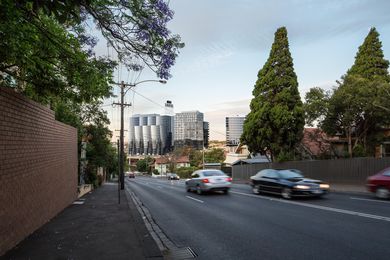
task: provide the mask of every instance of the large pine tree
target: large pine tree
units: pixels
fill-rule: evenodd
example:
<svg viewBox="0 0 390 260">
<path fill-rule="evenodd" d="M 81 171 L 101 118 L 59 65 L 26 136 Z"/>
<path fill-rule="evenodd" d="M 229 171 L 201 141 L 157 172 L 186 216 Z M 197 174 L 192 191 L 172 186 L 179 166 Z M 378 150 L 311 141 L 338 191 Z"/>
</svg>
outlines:
<svg viewBox="0 0 390 260">
<path fill-rule="evenodd" d="M 253 98 L 250 105 L 251 110 L 244 123 L 244 131 L 242 137 L 242 142 L 248 145 L 249 150 L 253 153 L 270 154 L 272 160 L 285 160 L 289 159 L 293 156 L 295 147 L 301 141 L 304 124 L 304 115 L 303 108 L 298 89 L 297 77 L 294 71 L 293 62 L 289 48 L 286 28 L 282 27 L 276 31 L 273 45 L 268 59 L 263 68 L 259 71 L 258 76 L 253 92 Z"/>
<path fill-rule="evenodd" d="M 382 45 L 379 39 L 379 34 L 375 28 L 371 28 L 363 43 L 359 48 L 353 65 L 342 78 L 339 83 L 339 87 L 335 90 L 329 102 L 329 110 L 323 123 L 323 127 L 326 132 L 330 134 L 339 133 L 343 134 L 348 141 L 348 153 L 350 157 L 355 156 L 360 156 L 373 155 L 375 146 L 385 138 L 381 134 L 381 129 L 390 123 L 390 114 L 387 112 L 390 107 L 390 84 L 389 86 L 390 79 L 388 70 L 389 66 L 389 62 L 384 57 L 382 49 Z"/>
<path fill-rule="evenodd" d="M 355 61 L 352 67 L 348 71 L 346 76 L 351 76 L 355 75 L 369 80 L 373 80 L 379 78 L 383 80 L 389 80 L 389 74 L 388 70 L 389 66 L 389 61 L 384 59 L 384 55 L 382 49 L 382 44 L 379 39 L 379 34 L 373 26 L 370 30 L 363 43 L 359 48 L 357 53 L 355 57 Z"/>
</svg>

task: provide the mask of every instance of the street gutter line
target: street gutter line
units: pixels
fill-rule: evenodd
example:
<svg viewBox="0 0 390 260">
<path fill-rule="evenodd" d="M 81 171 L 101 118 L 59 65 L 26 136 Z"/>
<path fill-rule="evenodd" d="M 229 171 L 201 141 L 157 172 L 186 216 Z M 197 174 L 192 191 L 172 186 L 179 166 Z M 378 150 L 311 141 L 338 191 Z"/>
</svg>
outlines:
<svg viewBox="0 0 390 260">
<path fill-rule="evenodd" d="M 204 201 L 194 198 L 190 196 L 186 196 L 186 198 L 188 198 L 201 203 L 204 203 Z"/>
<path fill-rule="evenodd" d="M 252 197 L 260 199 L 273 200 L 283 203 L 301 206 L 318 209 L 328 211 L 334 212 L 351 215 L 368 218 L 373 219 L 381 220 L 385 221 L 390 222 L 390 217 L 387 217 L 376 215 L 364 213 L 341 209 L 328 207 L 304 203 L 290 201 L 279 199 L 272 199 L 265 197 L 252 194 L 248 194 L 244 193 L 231 191 L 231 193 L 232 193 L 245 196 Z"/>
<path fill-rule="evenodd" d="M 354 197 L 350 197 L 350 199 L 357 200 L 368 201 L 377 202 L 390 204 L 390 202 L 388 201 L 384 201 L 371 199 L 367 199 Z"/>
</svg>

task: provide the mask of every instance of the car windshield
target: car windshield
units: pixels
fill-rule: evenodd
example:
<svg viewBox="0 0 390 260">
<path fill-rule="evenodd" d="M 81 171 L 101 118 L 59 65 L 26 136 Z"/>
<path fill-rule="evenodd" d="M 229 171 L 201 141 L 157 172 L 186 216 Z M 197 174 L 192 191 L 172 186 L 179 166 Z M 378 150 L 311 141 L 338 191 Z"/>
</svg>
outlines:
<svg viewBox="0 0 390 260">
<path fill-rule="evenodd" d="M 215 176 L 224 176 L 225 174 L 221 171 L 203 171 L 203 175 L 206 177 Z"/>
<path fill-rule="evenodd" d="M 280 170 L 279 172 L 280 178 L 285 179 L 299 178 L 303 178 L 303 176 L 300 171 L 296 170 Z"/>
</svg>

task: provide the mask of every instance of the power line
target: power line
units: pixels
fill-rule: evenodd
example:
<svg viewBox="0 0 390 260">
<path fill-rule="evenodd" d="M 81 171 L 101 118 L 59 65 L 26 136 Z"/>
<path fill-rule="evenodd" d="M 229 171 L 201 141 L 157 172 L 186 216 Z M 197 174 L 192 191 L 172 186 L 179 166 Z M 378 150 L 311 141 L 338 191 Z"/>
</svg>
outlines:
<svg viewBox="0 0 390 260">
<path fill-rule="evenodd" d="M 133 92 L 147 100 L 156 105 L 162 108 L 166 108 L 165 107 L 149 98 L 139 93 L 133 89 L 131 89 Z"/>
</svg>

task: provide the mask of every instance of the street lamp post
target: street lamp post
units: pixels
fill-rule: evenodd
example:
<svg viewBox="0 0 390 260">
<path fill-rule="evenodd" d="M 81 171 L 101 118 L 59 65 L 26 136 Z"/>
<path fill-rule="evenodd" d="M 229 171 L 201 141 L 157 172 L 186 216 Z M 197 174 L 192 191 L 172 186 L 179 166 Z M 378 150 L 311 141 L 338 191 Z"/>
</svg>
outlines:
<svg viewBox="0 0 390 260">
<path fill-rule="evenodd" d="M 121 190 L 125 189 L 124 188 L 124 162 L 123 164 L 124 158 L 124 107 L 127 106 L 131 106 L 131 104 L 125 104 L 124 101 L 124 96 L 126 95 L 127 91 L 133 88 L 139 84 L 146 82 L 158 82 L 164 84 L 167 82 L 164 80 L 146 80 L 135 83 L 129 84 L 125 84 L 123 80 L 121 83 L 115 83 L 116 85 L 120 85 L 121 89 L 121 99 L 120 103 L 115 103 L 113 104 L 118 105 L 122 108 L 120 113 L 121 117 L 120 139 L 120 154 L 119 152 L 120 160 L 119 170 L 120 174 Z M 126 90 L 124 89 L 128 87 Z"/>
</svg>

